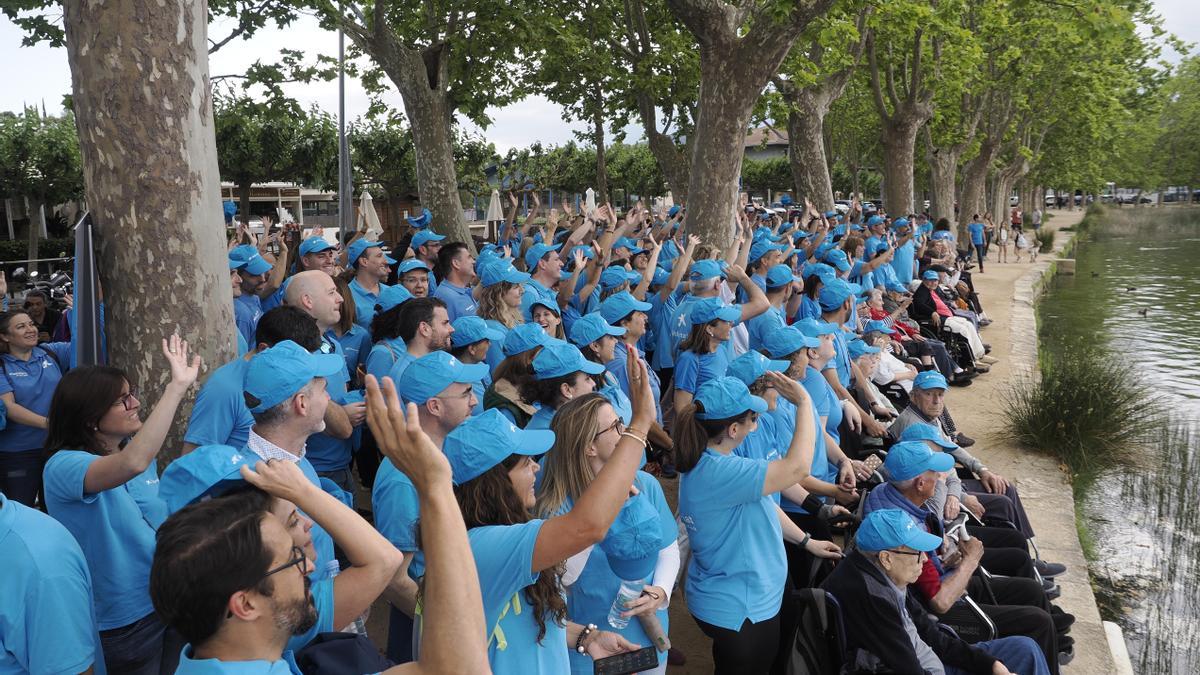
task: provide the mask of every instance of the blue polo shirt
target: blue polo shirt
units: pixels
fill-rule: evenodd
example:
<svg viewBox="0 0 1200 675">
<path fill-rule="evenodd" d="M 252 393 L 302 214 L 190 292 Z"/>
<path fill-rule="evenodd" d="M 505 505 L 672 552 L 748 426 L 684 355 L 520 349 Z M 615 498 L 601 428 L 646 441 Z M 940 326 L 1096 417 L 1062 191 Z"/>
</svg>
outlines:
<svg viewBox="0 0 1200 675">
<path fill-rule="evenodd" d="M 234 299 L 235 321 L 236 327 L 248 344 L 254 344 L 256 326 L 263 313 L 262 300 L 256 295 L 244 293 Z"/>
<path fill-rule="evenodd" d="M 350 330 L 335 338 L 341 346 L 346 361 L 348 376 L 352 377 L 360 366 L 365 367 L 371 346 L 370 336 L 368 330 L 357 324 L 352 324 Z"/>
<path fill-rule="evenodd" d="M 804 294 L 801 300 L 800 306 L 797 311 L 797 319 L 801 320 L 809 318 L 819 321 L 821 320 L 821 310 L 818 302 Z"/>
<path fill-rule="evenodd" d="M 186 645 L 182 652 L 175 675 L 301 675 L 301 671 L 295 662 L 293 655 L 290 651 L 283 654 L 280 660 L 272 661 L 259 660 L 247 661 L 222 661 L 215 659 L 192 659 L 192 645 Z"/>
<path fill-rule="evenodd" d="M 213 372 L 198 393 L 192 410 L 184 440 L 197 446 L 212 445 L 226 445 L 236 448 L 245 447 L 254 418 L 244 402 L 244 380 L 250 362 L 242 357 L 224 365 Z"/>
<path fill-rule="evenodd" d="M 148 590 L 150 569 L 154 551 L 156 530 L 167 517 L 167 506 L 158 496 L 158 476 L 156 464 L 152 462 L 147 469 L 124 484 L 98 493 L 85 493 L 84 478 L 89 467 L 100 456 L 78 450 L 60 450 L 49 459 L 44 470 L 45 501 L 48 512 L 74 535 L 87 560 L 94 583 L 94 597 L 99 631 L 109 630 L 126 626 L 154 612 Z"/>
<path fill-rule="evenodd" d="M 339 439 L 322 432 L 308 437 L 306 448 L 306 457 L 318 472 L 338 471 L 349 467 L 353 448 L 352 439 Z M 347 402 L 349 376 L 345 370 L 326 378 L 326 388 L 333 404 L 341 405 Z M 323 335 L 321 352 L 336 354 L 344 359 L 345 355 L 341 345 L 331 331 Z"/>
<path fill-rule="evenodd" d="M 525 284 L 525 289 L 522 296 L 521 307 L 523 317 L 527 322 L 532 320 L 531 309 L 533 304 L 542 304 L 553 308 L 558 309 L 557 298 L 557 294 L 553 291 L 547 288 L 535 279 L 530 279 Z"/>
<path fill-rule="evenodd" d="M 825 438 L 820 422 L 821 414 L 813 400 L 814 396 L 810 394 L 809 408 L 816 437 L 810 469 L 810 475 L 828 483 L 836 483 L 838 474 L 837 467 L 830 465 Z M 789 445 L 794 431 L 796 408 L 790 402 L 781 400 L 780 404 L 775 412 L 779 427 L 786 427 L 781 435 L 781 439 L 785 434 Z M 781 508 L 786 512 L 808 513 L 799 504 L 791 501 L 784 497 L 781 501 Z M 780 453 L 786 452 L 787 444 L 780 447 Z M 829 385 L 825 383 L 827 391 Z"/>
<path fill-rule="evenodd" d="M 398 337 L 377 341 L 372 347 L 366 359 L 365 367 L 368 374 L 375 376 L 379 380 L 388 375 L 399 356 L 408 352 L 404 339 Z"/>
<path fill-rule="evenodd" d="M 400 377 L 403 373 L 416 359 L 406 348 L 405 350 L 396 355 L 396 359 L 387 374 L 392 378 L 393 382 L 398 383 Z"/>
<path fill-rule="evenodd" d="M 973 222 L 968 224 L 967 229 L 970 236 L 970 240 L 973 245 L 982 246 L 985 240 L 985 231 L 984 224 L 979 222 Z"/>
<path fill-rule="evenodd" d="M 783 453 L 788 450 L 790 443 L 790 436 L 787 444 L 781 444 L 778 420 L 769 414 L 759 415 L 756 428 L 733 450 L 733 454 L 739 457 L 754 460 L 763 460 L 769 463 L 781 459 Z M 781 493 L 774 492 L 769 496 L 777 505 L 781 502 Z"/>
<path fill-rule="evenodd" d="M 380 294 L 389 287 L 383 283 L 379 284 L 379 293 L 372 293 L 361 286 L 356 278 L 350 281 L 348 285 L 351 291 L 356 311 L 355 324 L 368 331 L 375 313 L 375 309 Z"/>
<path fill-rule="evenodd" d="M 378 467 L 371 495 L 375 526 L 381 534 L 399 550 L 406 553 L 420 552 L 420 545 L 416 527 L 420 517 L 417 491 L 408 476 L 394 466 L 386 457 Z M 423 556 L 417 555 L 409 564 L 408 575 L 415 580 L 420 578 L 424 571 Z"/>
<path fill-rule="evenodd" d="M 906 243 L 896 248 L 893 258 L 889 263 L 900 282 L 906 285 L 915 278 L 913 272 L 915 248 L 915 240 L 910 238 Z"/>
<path fill-rule="evenodd" d="M 510 329 L 500 322 L 492 319 L 486 319 L 485 322 L 490 329 L 503 333 L 503 336 L 495 340 L 491 340 L 485 360 L 488 366 L 490 371 L 494 371 L 501 361 L 505 358 L 503 353 L 502 346 L 504 341 Z"/>
<path fill-rule="evenodd" d="M 838 380 L 846 389 L 850 389 L 851 379 L 851 375 L 850 358 L 848 352 L 848 340 L 846 331 L 840 329 L 833 333 L 833 340 L 835 348 L 835 355 L 829 364 L 826 365 L 826 369 L 835 368 L 837 373 Z"/>
<path fill-rule="evenodd" d="M 787 574 L 787 564 L 776 502 L 763 494 L 768 461 L 721 454 L 707 448 L 694 468 L 682 476 L 679 489 L 679 515 L 688 532 L 692 553 L 686 582 L 688 609 L 699 620 L 730 630 L 739 630 L 746 618 L 755 623 L 774 617 L 780 608 Z"/>
<path fill-rule="evenodd" d="M 756 351 L 760 349 L 767 334 L 780 328 L 786 327 L 786 320 L 782 309 L 772 306 L 761 314 L 749 320 L 747 324 L 749 349 Z"/>
<path fill-rule="evenodd" d="M 449 319 L 452 322 L 463 316 L 476 316 L 477 304 L 472 295 L 472 289 L 468 287 L 459 287 L 447 281 L 443 281 L 432 296 L 446 302 Z"/>
<path fill-rule="evenodd" d="M 844 416 L 840 402 L 831 386 L 821 373 L 810 366 L 806 370 L 805 376 L 801 383 L 809 394 L 811 398 L 819 416 L 827 418 L 825 429 L 835 441 L 840 441 L 838 429 Z"/>
<path fill-rule="evenodd" d="M 71 357 L 71 343 L 61 342 L 40 344 L 34 348 L 28 361 L 22 361 L 7 353 L 0 356 L 0 395 L 11 392 L 16 403 L 35 413 L 44 416 L 48 415 L 52 395 Z M 17 423 L 10 419 L 6 428 L 0 431 L 0 452 L 13 452 L 39 449 L 43 446 L 46 436 L 46 430 Z"/>
<path fill-rule="evenodd" d="M 19 675 L 46 673 L 80 673 L 93 666 L 95 673 L 103 675 L 106 671 L 96 623 L 90 571 L 78 544 L 66 528 L 48 515 L 8 499 L 0 492 L 0 550 L 4 551 L 4 571 L 0 576 L 0 673 Z"/>
<path fill-rule="evenodd" d="M 614 350 L 614 358 L 606 364 L 606 368 L 628 398 L 630 391 L 627 369 L 628 355 L 628 348 L 625 343 L 618 340 Z M 653 369 L 647 368 L 650 385 L 654 399 L 657 421 L 661 424 L 662 420 L 661 397 L 661 384 L 657 374 Z"/>
<path fill-rule="evenodd" d="M 691 296 L 677 288 L 673 293 L 669 294 L 666 300 L 651 308 L 651 313 L 648 318 L 650 323 L 654 326 L 654 347 L 651 363 L 652 367 L 658 370 L 673 368 L 678 343 L 674 341 L 675 334 L 673 331 L 675 314 L 681 303 Z"/>
<path fill-rule="evenodd" d="M 721 345 L 713 352 L 706 354 L 698 355 L 694 352 L 688 351 L 680 353 L 676 361 L 674 374 L 675 388 L 679 390 L 686 391 L 694 395 L 702 385 L 711 380 L 725 375 L 729 362 L 729 350 L 726 342 Z"/>
</svg>

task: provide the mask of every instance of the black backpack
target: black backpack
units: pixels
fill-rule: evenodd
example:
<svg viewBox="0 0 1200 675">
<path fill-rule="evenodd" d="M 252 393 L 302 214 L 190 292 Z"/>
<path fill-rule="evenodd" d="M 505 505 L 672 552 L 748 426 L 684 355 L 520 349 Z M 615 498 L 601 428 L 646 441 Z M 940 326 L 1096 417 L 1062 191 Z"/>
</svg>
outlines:
<svg viewBox="0 0 1200 675">
<path fill-rule="evenodd" d="M 792 591 L 789 601 L 795 604 L 798 615 L 798 625 L 786 671 L 787 675 L 836 675 L 841 672 L 846 651 L 844 630 L 842 624 L 840 607 L 834 597 L 820 588 L 806 588 Z"/>
</svg>

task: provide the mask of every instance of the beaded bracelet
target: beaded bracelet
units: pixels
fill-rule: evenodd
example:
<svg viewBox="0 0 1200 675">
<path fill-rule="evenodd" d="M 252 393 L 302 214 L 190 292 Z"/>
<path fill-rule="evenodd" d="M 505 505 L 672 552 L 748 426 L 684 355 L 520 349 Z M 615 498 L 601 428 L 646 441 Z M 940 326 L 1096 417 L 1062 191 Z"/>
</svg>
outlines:
<svg viewBox="0 0 1200 675">
<path fill-rule="evenodd" d="M 579 635 L 576 642 L 575 649 L 578 653 L 582 654 L 586 652 L 586 648 L 584 644 L 585 639 L 593 632 L 597 630 L 597 624 L 588 624 L 584 626 Z"/>
</svg>

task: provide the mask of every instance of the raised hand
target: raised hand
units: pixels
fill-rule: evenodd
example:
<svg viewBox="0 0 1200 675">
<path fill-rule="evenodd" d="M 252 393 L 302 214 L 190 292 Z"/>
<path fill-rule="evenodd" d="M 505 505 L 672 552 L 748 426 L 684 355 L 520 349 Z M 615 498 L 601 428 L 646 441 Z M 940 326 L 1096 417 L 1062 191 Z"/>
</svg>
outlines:
<svg viewBox="0 0 1200 675">
<path fill-rule="evenodd" d="M 316 488 L 304 475 L 297 463 L 278 459 L 270 459 L 257 462 L 253 470 L 248 466 L 241 466 L 240 473 L 245 481 L 275 497 L 287 500 L 294 503 L 300 500 L 304 491 Z"/>
<path fill-rule="evenodd" d="M 637 432 L 644 434 L 657 415 L 656 404 L 649 380 L 647 369 L 645 364 L 638 354 L 636 346 L 630 345 L 628 349 L 628 356 L 626 365 L 630 399 L 632 411 L 631 428 L 636 428 Z"/>
<path fill-rule="evenodd" d="M 381 451 L 393 464 L 410 478 L 420 491 L 442 481 L 450 482 L 451 468 L 446 457 L 422 429 L 418 420 L 417 406 L 411 403 L 403 410 L 391 378 L 385 377 L 381 386 L 374 376 L 368 374 L 366 381 L 367 423 Z"/>
<path fill-rule="evenodd" d="M 586 257 L 582 249 L 576 249 L 572 255 L 574 265 L 572 269 L 573 271 L 578 270 L 582 270 L 585 263 Z"/>
<path fill-rule="evenodd" d="M 699 245 L 701 241 L 699 237 L 693 234 L 688 234 L 686 240 L 686 250 L 693 251 L 695 247 Z"/>
<path fill-rule="evenodd" d="M 170 337 L 162 341 L 163 352 L 169 364 L 171 373 L 171 384 L 185 389 L 191 386 L 197 379 L 202 361 L 200 355 L 195 355 L 189 364 L 188 356 L 189 350 L 189 345 L 187 341 L 180 338 L 179 334 L 174 334 Z"/>
<path fill-rule="evenodd" d="M 627 640 L 617 633 L 608 631 L 597 631 L 595 637 L 591 639 L 586 647 L 586 651 L 594 660 L 637 650 L 639 646 Z"/>
<path fill-rule="evenodd" d="M 769 382 L 776 388 L 777 392 L 790 402 L 798 407 L 806 403 L 808 396 L 807 392 L 799 382 L 779 372 L 770 371 L 766 373 Z"/>
</svg>

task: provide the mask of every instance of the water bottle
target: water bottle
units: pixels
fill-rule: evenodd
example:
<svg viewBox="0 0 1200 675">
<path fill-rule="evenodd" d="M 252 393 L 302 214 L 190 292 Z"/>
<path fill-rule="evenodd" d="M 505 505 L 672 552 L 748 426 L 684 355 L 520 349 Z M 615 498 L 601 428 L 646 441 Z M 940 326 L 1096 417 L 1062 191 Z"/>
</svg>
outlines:
<svg viewBox="0 0 1200 675">
<path fill-rule="evenodd" d="M 644 580 L 622 580 L 620 588 L 608 614 L 607 621 L 610 626 L 617 629 L 624 629 L 629 623 L 629 617 L 623 617 L 622 613 L 628 610 L 626 604 L 638 598 L 642 593 L 644 586 Z"/>
</svg>

